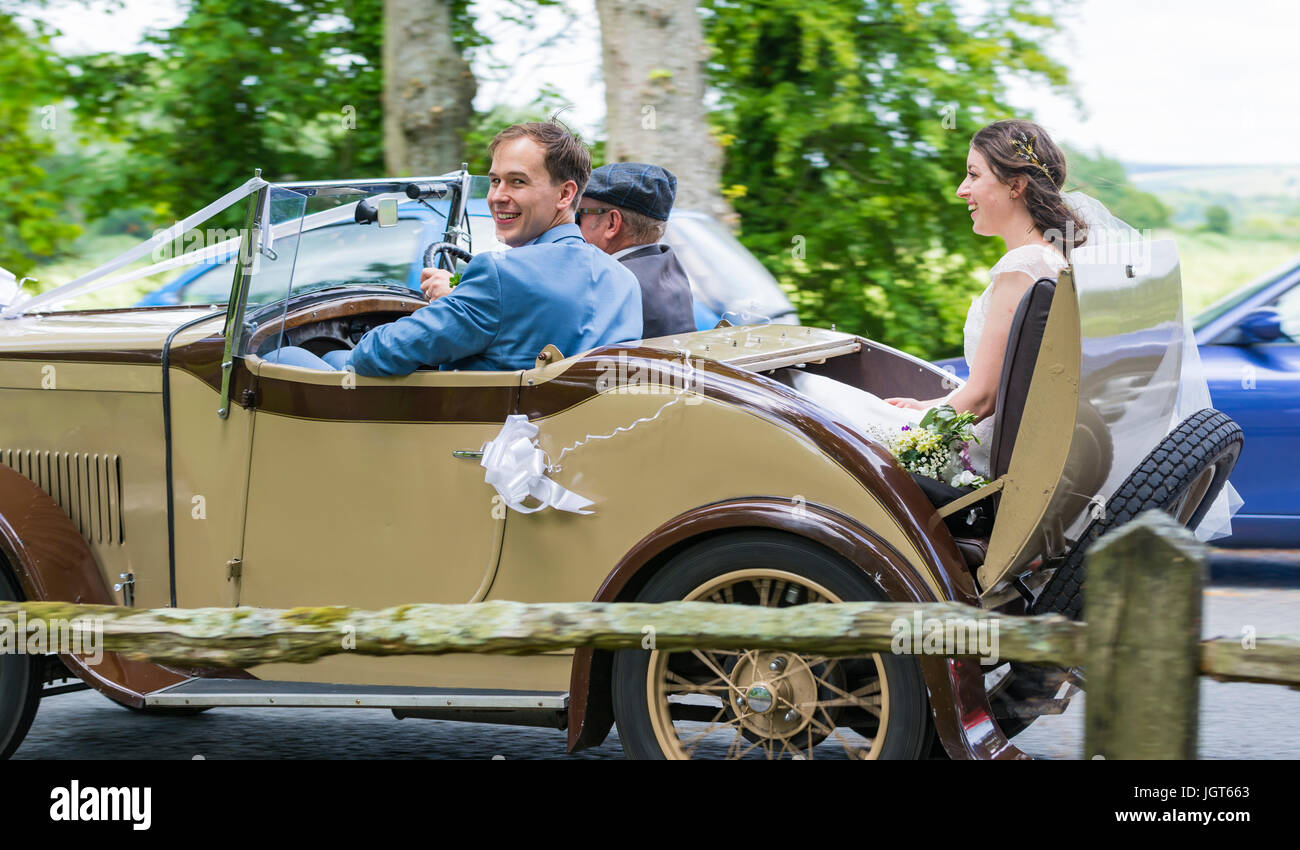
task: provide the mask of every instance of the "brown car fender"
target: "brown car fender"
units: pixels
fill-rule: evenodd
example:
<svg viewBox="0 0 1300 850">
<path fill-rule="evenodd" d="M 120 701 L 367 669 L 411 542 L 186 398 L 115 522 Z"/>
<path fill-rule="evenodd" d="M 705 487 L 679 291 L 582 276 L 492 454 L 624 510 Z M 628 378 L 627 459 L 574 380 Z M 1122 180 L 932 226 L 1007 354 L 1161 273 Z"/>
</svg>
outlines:
<svg viewBox="0 0 1300 850">
<path fill-rule="evenodd" d="M 753 528 L 784 530 L 825 546 L 855 564 L 873 564 L 868 574 L 893 601 L 938 602 L 936 595 L 901 555 L 876 535 L 844 515 L 823 506 L 808 504 L 799 512 L 790 511 L 789 499 L 751 498 L 701 506 L 669 520 L 637 544 L 611 572 L 595 596 L 594 602 L 632 601 L 657 570 L 680 550 L 713 535 Z M 1023 754 L 1008 742 L 992 717 L 979 664 L 928 655 L 920 659 L 938 735 L 949 758 L 1025 758 Z M 571 677 L 568 722 L 568 750 L 573 752 L 602 743 L 614 723 L 611 694 L 612 652 L 584 648 L 575 651 Z M 969 572 L 953 573 L 941 570 L 948 600 L 978 604 Z"/>
<path fill-rule="evenodd" d="M 30 601 L 57 601 L 85 604 L 117 605 L 119 601 L 111 594 L 92 551 L 71 520 L 51 497 L 29 479 L 8 467 L 0 466 L 0 551 Z M 106 652 L 99 663 L 92 666 L 80 657 L 64 653 L 60 657 L 69 670 L 97 690 L 118 702 L 133 707 L 144 706 L 143 694 L 186 680 L 188 676 L 160 665 L 124 659 L 118 653 Z"/>
</svg>

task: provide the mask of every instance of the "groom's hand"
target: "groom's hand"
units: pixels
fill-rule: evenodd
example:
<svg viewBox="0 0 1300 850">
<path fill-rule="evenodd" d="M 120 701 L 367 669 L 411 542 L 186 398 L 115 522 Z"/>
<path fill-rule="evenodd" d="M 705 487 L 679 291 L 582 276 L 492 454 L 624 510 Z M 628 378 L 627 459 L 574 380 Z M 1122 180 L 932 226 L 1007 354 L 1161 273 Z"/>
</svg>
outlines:
<svg viewBox="0 0 1300 850">
<path fill-rule="evenodd" d="M 452 291 L 451 281 L 452 273 L 444 269 L 427 268 L 422 270 L 421 277 L 421 290 L 429 301 L 434 301 Z"/>
</svg>

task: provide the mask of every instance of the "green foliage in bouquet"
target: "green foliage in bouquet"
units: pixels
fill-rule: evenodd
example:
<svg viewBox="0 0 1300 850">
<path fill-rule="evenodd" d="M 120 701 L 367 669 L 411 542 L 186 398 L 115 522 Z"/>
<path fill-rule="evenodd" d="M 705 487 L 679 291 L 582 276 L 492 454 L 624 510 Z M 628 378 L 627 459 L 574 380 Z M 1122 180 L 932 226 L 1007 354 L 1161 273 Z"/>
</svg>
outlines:
<svg viewBox="0 0 1300 850">
<path fill-rule="evenodd" d="M 955 487 L 984 486 L 989 481 L 973 471 L 965 452 L 970 441 L 974 440 L 973 427 L 977 417 L 969 412 L 958 414 L 951 405 L 945 404 L 929 409 L 916 428 L 905 426 L 903 431 L 891 437 L 888 448 L 908 471 L 946 482 Z"/>
</svg>

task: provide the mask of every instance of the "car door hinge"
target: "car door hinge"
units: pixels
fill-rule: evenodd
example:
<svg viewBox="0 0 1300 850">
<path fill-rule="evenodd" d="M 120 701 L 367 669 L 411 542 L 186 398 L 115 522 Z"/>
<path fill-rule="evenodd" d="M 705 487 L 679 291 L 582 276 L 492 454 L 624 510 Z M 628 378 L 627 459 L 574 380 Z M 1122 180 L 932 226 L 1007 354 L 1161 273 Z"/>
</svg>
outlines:
<svg viewBox="0 0 1300 850">
<path fill-rule="evenodd" d="M 114 591 L 123 593 L 125 607 L 134 607 L 134 585 L 135 581 L 133 572 L 126 572 L 119 575 L 121 582 L 114 584 Z"/>
<path fill-rule="evenodd" d="M 241 405 L 246 409 L 251 409 L 255 406 L 257 397 L 256 389 L 251 387 L 247 387 L 242 390 L 241 397 Z"/>
<path fill-rule="evenodd" d="M 228 580 L 233 580 L 242 578 L 242 560 L 239 558 L 232 558 L 227 562 L 228 574 Z"/>
</svg>

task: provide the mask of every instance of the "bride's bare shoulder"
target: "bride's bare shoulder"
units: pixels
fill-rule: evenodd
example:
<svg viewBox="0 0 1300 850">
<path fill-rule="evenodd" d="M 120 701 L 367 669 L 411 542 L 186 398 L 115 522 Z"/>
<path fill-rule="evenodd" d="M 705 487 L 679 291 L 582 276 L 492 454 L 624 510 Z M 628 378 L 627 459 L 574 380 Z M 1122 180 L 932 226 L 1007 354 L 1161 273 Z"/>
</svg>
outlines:
<svg viewBox="0 0 1300 850">
<path fill-rule="evenodd" d="M 990 269 L 990 276 L 996 280 L 1001 274 L 1018 272 L 1033 278 L 1052 275 L 1068 262 L 1054 247 L 1045 243 L 1029 243 L 1010 250 Z"/>
</svg>

